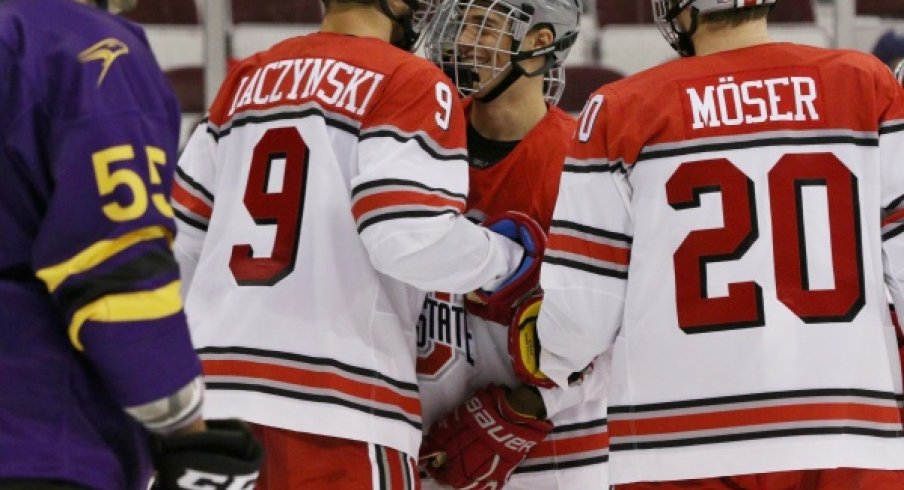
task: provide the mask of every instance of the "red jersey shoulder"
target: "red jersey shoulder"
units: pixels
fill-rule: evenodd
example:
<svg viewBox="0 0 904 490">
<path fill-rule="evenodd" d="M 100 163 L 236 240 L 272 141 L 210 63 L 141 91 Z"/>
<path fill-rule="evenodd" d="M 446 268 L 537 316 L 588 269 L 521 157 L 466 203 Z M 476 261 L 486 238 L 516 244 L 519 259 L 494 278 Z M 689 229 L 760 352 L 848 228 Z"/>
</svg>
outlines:
<svg viewBox="0 0 904 490">
<path fill-rule="evenodd" d="M 574 135 L 577 124 L 577 119 L 555 106 L 550 106 L 544 118 L 527 134 L 516 148 L 516 153 L 521 159 L 538 161 L 537 168 L 541 161 L 544 167 L 542 173 L 557 181 L 563 165 L 571 140 Z"/>
<path fill-rule="evenodd" d="M 316 33 L 288 39 L 242 61 L 229 73 L 211 109 L 210 120 L 220 126 L 236 115 L 249 111 L 261 112 L 266 111 L 277 112 L 284 107 L 298 108 L 302 106 L 348 119 L 359 121 L 377 102 L 378 96 L 397 72 L 410 70 L 409 65 L 423 66 L 424 61 L 379 39 L 330 33 Z"/>
<path fill-rule="evenodd" d="M 551 134 L 555 134 L 559 136 L 566 135 L 571 138 L 577 125 L 577 118 L 566 112 L 557 106 L 549 106 L 549 110 L 545 119 L 549 121 L 550 129 L 547 133 Z"/>
<path fill-rule="evenodd" d="M 486 168 L 470 168 L 470 187 L 468 199 L 468 209 L 479 219 L 510 210 L 520 211 L 534 217 L 544 229 L 548 230 L 557 194 L 564 161 L 577 120 L 556 107 L 551 107 L 546 115 L 515 147 L 510 154 L 494 165 Z"/>
<path fill-rule="evenodd" d="M 826 130 L 876 131 L 884 93 L 878 76 L 890 79 L 883 65 L 866 54 L 785 43 L 770 43 L 711 55 L 675 60 L 605 86 L 595 93 L 599 107 L 586 107 L 578 130 L 588 138 L 584 145 L 576 145 L 575 155 L 579 158 L 604 158 L 623 161 L 629 165 L 636 162 L 644 148 L 660 144 L 716 137 L 738 139 L 778 131 L 815 131 Z M 852 97 L 858 100 L 857 104 L 849 104 Z"/>
<path fill-rule="evenodd" d="M 439 68 L 425 60 L 412 56 L 411 62 L 398 66 L 388 78 L 380 92 L 375 95 L 375 100 L 370 111 L 365 116 L 362 123 L 362 132 L 375 128 L 390 128 L 404 135 L 417 133 L 426 135 L 445 149 L 459 151 L 465 147 L 466 137 L 465 119 L 460 98 L 452 84 Z"/>
</svg>

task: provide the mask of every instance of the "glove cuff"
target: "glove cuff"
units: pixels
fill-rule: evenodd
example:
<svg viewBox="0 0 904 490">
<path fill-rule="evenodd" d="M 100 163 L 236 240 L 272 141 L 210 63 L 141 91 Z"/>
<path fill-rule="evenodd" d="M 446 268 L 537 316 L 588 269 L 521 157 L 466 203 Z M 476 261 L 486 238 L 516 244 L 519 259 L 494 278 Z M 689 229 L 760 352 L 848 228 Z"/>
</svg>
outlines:
<svg viewBox="0 0 904 490">
<path fill-rule="evenodd" d="M 482 303 L 510 306 L 517 305 L 522 299 L 530 295 L 532 291 L 536 289 L 539 279 L 539 272 L 546 243 L 546 236 L 541 226 L 532 218 L 524 213 L 510 211 L 493 217 L 484 222 L 483 226 L 520 244 L 524 249 L 524 254 L 518 266 L 510 276 L 504 279 L 500 285 L 491 291 L 479 289 L 474 292 Z"/>
</svg>

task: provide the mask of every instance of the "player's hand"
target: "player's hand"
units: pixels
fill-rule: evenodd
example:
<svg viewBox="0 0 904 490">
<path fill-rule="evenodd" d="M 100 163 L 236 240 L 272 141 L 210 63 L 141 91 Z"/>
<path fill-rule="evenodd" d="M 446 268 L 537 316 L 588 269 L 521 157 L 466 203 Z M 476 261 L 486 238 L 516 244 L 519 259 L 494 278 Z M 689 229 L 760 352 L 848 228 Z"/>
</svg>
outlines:
<svg viewBox="0 0 904 490">
<path fill-rule="evenodd" d="M 475 394 L 463 404 L 432 426 L 424 439 L 420 458 L 431 477 L 438 482 L 456 489 L 491 489 L 502 488 L 514 470 L 527 456 L 530 450 L 546 437 L 553 427 L 551 422 L 518 413 L 508 403 L 505 388 L 491 385 Z"/>
<path fill-rule="evenodd" d="M 253 437 L 247 425 L 237 420 L 208 420 L 207 430 L 155 438 L 154 444 L 154 456 L 157 473 L 152 490 L 188 490 L 200 488 L 215 490 L 253 490 L 263 461 L 263 448 Z"/>
<path fill-rule="evenodd" d="M 543 297 L 542 291 L 538 291 L 523 301 L 516 309 L 509 329 L 508 350 L 513 369 L 519 380 L 526 384 L 543 388 L 552 388 L 558 386 L 543 373 L 540 368 L 540 358 L 541 346 L 537 330 L 537 320 L 541 308 Z M 568 379 L 569 386 L 580 384 L 586 375 L 593 371 L 593 362 L 581 371 L 572 374 Z"/>
<path fill-rule="evenodd" d="M 524 255 L 518 267 L 503 283 L 492 291 L 480 289 L 474 292 L 479 302 L 498 305 L 515 306 L 537 288 L 539 281 L 539 271 L 546 244 L 546 236 L 539 224 L 531 217 L 520 212 L 510 211 L 484 221 L 483 226 L 520 244 L 524 249 Z"/>
</svg>

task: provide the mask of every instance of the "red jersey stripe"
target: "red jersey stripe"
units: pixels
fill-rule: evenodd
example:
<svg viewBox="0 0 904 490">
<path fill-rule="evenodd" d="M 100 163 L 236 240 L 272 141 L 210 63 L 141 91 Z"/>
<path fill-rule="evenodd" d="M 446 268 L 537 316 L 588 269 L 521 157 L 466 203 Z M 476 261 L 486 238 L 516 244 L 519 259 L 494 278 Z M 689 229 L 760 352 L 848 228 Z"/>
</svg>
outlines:
<svg viewBox="0 0 904 490">
<path fill-rule="evenodd" d="M 529 454 L 529 458 L 539 458 L 583 453 L 593 451 L 604 450 L 609 447 L 609 436 L 607 432 L 600 433 L 576 437 L 557 439 L 548 439 L 540 442 Z"/>
<path fill-rule="evenodd" d="M 834 420 L 838 421 L 855 420 L 891 424 L 900 424 L 901 415 L 897 407 L 887 407 L 854 403 L 823 403 L 817 404 L 786 405 L 760 408 L 753 408 L 665 417 L 637 418 L 623 420 L 609 419 L 609 432 L 614 436 L 638 436 L 685 432 L 769 424 L 789 423 L 807 421 Z"/>
<path fill-rule="evenodd" d="M 603 261 L 614 263 L 621 265 L 629 265 L 630 249 L 626 247 L 618 247 L 610 245 L 597 243 L 568 235 L 556 234 L 550 234 L 547 247 L 551 250 L 555 250 L 572 253 Z"/>
<path fill-rule="evenodd" d="M 228 360 L 202 360 L 205 376 L 240 376 L 263 379 L 316 389 L 329 389 L 336 390 L 355 398 L 397 407 L 415 418 L 419 418 L 421 408 L 419 399 L 415 396 L 405 396 L 385 387 L 346 378 L 335 372 L 322 372 L 250 361 Z"/>
<path fill-rule="evenodd" d="M 352 208 L 353 215 L 357 221 L 364 215 L 370 212 L 378 209 L 396 206 L 416 205 L 440 208 L 449 207 L 455 208 L 461 213 L 464 209 L 464 201 L 452 199 L 431 194 L 427 194 L 415 191 L 389 191 L 368 196 L 360 199 L 355 202 Z"/>
<path fill-rule="evenodd" d="M 904 220 L 904 209 L 894 212 L 883 218 L 881 226 L 884 226 Z"/>
<path fill-rule="evenodd" d="M 176 179 L 172 188 L 172 198 L 180 205 L 192 212 L 209 220 L 212 214 L 212 209 L 203 201 L 193 195 L 183 188 Z"/>
</svg>

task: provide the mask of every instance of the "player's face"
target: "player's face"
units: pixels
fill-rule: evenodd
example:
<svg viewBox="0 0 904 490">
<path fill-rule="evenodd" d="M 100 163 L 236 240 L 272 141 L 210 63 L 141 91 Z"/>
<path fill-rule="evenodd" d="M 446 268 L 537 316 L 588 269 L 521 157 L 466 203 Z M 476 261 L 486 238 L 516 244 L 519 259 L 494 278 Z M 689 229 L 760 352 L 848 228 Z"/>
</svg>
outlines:
<svg viewBox="0 0 904 490">
<path fill-rule="evenodd" d="M 463 25 L 458 37 L 457 42 L 460 55 L 464 64 L 474 67 L 481 82 L 485 83 L 499 74 L 499 70 L 506 66 L 510 62 L 512 41 L 511 28 L 511 18 L 497 9 L 490 8 L 488 4 L 472 5 L 467 8 L 463 15 Z"/>
</svg>

